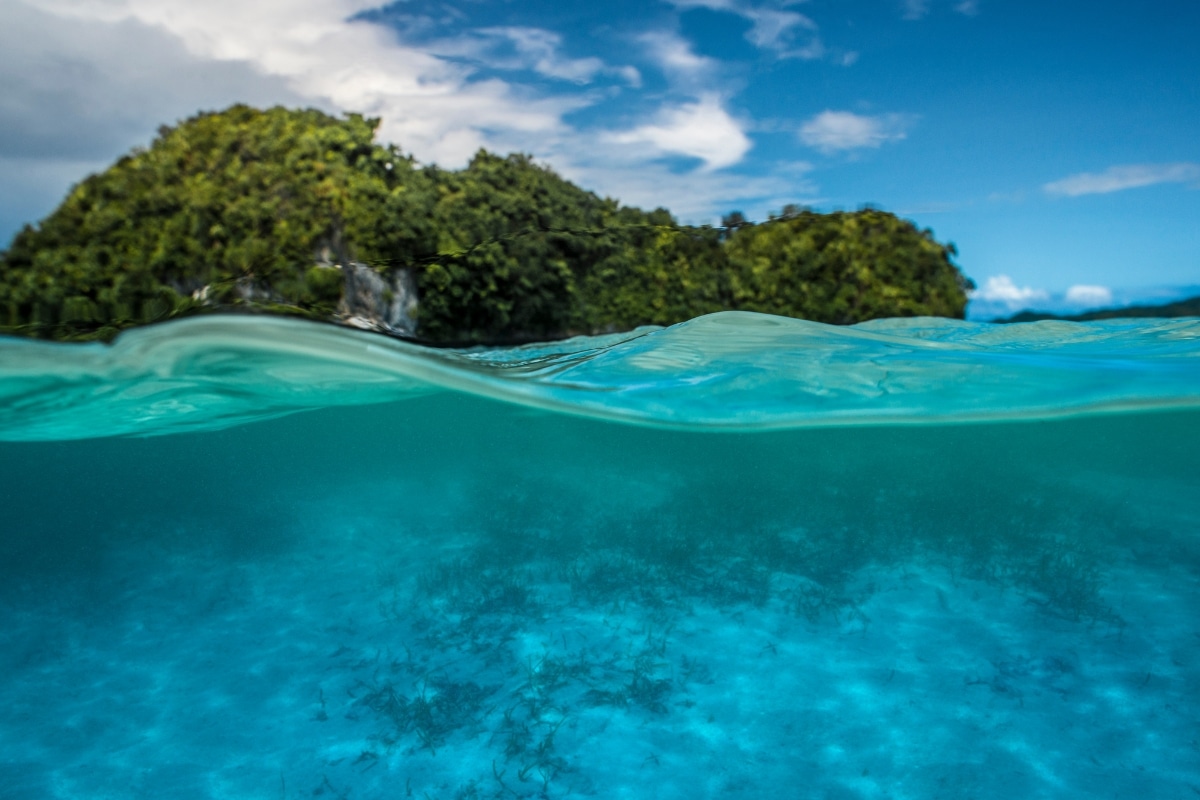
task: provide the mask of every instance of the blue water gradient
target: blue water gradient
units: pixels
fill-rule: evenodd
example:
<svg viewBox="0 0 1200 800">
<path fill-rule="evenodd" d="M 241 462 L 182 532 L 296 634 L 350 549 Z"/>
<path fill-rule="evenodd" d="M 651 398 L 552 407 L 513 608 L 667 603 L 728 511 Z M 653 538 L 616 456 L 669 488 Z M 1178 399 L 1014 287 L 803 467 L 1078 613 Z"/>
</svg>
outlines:
<svg viewBox="0 0 1200 800">
<path fill-rule="evenodd" d="M 0 341 L 0 751 L 0 798 L 1008 798 L 1187 797 L 1200 792 L 1200 367 L 1196 320 L 997 326 L 937 320 L 890 320 L 843 329 L 755 315 L 721 314 L 671 328 L 506 350 L 434 351 L 340 329 L 268 318 L 203 318 L 137 331 L 110 347 Z"/>
</svg>

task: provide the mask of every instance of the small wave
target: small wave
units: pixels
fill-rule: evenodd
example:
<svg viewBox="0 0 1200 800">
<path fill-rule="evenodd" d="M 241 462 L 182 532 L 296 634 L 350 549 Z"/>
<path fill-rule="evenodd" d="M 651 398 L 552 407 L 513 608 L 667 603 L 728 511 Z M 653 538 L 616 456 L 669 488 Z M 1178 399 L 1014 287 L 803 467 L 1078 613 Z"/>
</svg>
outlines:
<svg viewBox="0 0 1200 800">
<path fill-rule="evenodd" d="M 315 408 L 399 401 L 432 392 L 453 391 L 560 412 L 655 426 L 724 431 L 869 424 L 973 422 L 1200 406 L 1200 319 L 1122 320 L 1085 323 L 1047 322 L 1001 325 L 929 318 L 880 320 L 844 327 L 745 312 L 722 312 L 664 328 L 503 349 L 439 350 L 344 328 L 284 318 L 240 316 L 197 317 L 127 332 L 110 345 L 50 343 L 0 337 L 0 441 L 48 440 L 212 430 Z"/>
</svg>

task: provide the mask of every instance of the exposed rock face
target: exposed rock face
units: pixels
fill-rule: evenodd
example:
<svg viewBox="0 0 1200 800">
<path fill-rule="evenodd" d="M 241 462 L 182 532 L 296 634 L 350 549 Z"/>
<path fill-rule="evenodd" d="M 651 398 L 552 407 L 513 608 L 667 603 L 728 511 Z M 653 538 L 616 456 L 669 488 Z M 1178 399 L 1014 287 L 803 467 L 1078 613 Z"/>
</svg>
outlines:
<svg viewBox="0 0 1200 800">
<path fill-rule="evenodd" d="M 237 279 L 234 290 L 238 299 L 247 304 L 262 303 L 274 303 L 285 302 L 281 296 L 272 289 L 270 285 L 256 280 L 252 277 L 246 276 Z M 203 288 L 207 292 L 207 286 Z"/>
<path fill-rule="evenodd" d="M 416 281 L 410 270 L 399 268 L 381 274 L 364 263 L 350 262 L 341 268 L 344 274 L 343 298 L 338 307 L 338 315 L 342 323 L 356 327 L 410 337 L 415 335 L 418 300 Z"/>
<path fill-rule="evenodd" d="M 351 261 L 344 265 L 320 259 L 315 265 L 319 268 L 342 271 L 344 292 L 331 321 L 350 326 L 410 338 L 416 337 L 418 293 L 415 277 L 409 269 L 399 268 L 380 273 L 363 263 Z M 266 284 L 249 277 L 238 278 L 233 294 L 243 307 L 253 307 L 260 304 L 286 304 L 287 300 Z M 179 293 L 188 295 L 203 306 L 216 307 L 219 303 L 212 294 L 210 285 L 186 284 L 180 282 L 171 285 Z"/>
</svg>

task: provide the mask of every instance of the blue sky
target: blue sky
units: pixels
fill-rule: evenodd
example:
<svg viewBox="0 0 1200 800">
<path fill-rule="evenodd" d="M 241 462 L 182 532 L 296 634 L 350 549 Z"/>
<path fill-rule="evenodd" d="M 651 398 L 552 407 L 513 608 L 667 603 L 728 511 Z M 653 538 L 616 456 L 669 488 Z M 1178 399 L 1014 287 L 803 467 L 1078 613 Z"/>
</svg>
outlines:
<svg viewBox="0 0 1200 800">
<path fill-rule="evenodd" d="M 5 0 L 0 15 L 0 239 L 51 211 L 71 184 L 152 137 L 157 125 L 238 101 L 360 111 L 384 118 L 380 135 L 423 160 L 458 167 L 478 148 L 527 151 L 585 187 L 639 206 L 665 205 L 687 222 L 711 222 L 732 209 L 758 220 L 792 201 L 824 210 L 874 205 L 906 216 L 958 245 L 960 266 L 979 284 L 972 315 L 985 316 L 1029 306 L 1065 309 L 1172 298 L 1200 285 L 1200 4 L 957 0 L 691 0 L 592 3 L 410 0 L 382 6 L 361 0 Z"/>
</svg>

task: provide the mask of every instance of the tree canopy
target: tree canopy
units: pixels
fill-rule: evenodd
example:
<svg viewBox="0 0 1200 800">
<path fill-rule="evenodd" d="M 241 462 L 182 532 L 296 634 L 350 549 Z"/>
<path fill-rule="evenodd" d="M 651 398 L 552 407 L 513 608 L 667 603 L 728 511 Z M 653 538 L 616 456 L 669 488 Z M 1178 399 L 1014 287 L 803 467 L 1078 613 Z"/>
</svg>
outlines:
<svg viewBox="0 0 1200 800">
<path fill-rule="evenodd" d="M 384 275 L 408 269 L 419 292 L 416 335 L 428 341 L 517 341 L 672 323 L 721 309 L 745 309 L 846 324 L 880 316 L 963 315 L 969 283 L 953 263 L 954 249 L 892 214 L 872 209 L 824 214 L 792 208 L 765 224 L 750 224 L 738 213 L 723 228 L 682 226 L 664 208 L 646 212 L 581 189 L 525 155 L 498 156 L 481 150 L 464 170 L 428 167 L 373 140 L 378 121 L 351 114 L 339 119 L 315 110 L 255 109 L 239 105 L 162 128 L 153 143 L 76 185 L 56 211 L 36 226 L 26 226 L 0 256 L 0 330 L 50 338 L 107 338 L 125 327 L 208 310 L 250 309 L 336 320 L 344 293 L 343 267 L 357 261 Z"/>
<path fill-rule="evenodd" d="M 963 317 L 968 281 L 950 264 L 956 247 L 937 243 L 929 229 L 922 230 L 892 214 L 870 208 L 855 212 L 819 213 L 791 208 L 767 225 L 739 226 L 729 238 L 727 248 L 733 269 L 733 304 L 739 308 L 844 325 L 878 317 L 929 315 Z"/>
</svg>

